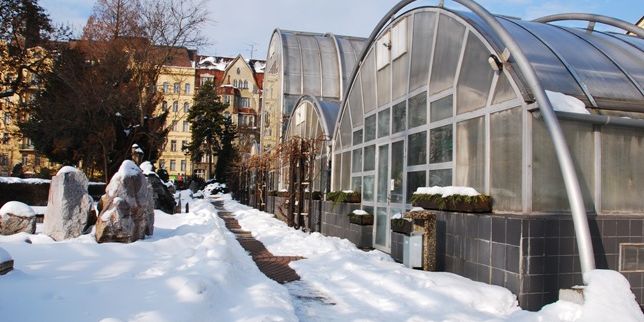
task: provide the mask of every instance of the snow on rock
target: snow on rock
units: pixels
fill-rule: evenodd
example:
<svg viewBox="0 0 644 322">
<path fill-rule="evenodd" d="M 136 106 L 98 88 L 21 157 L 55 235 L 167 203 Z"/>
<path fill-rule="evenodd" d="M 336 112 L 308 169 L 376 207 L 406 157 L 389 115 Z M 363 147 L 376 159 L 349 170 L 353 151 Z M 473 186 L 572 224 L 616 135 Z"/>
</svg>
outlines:
<svg viewBox="0 0 644 322">
<path fill-rule="evenodd" d="M 297 321 L 289 296 L 285 288 L 264 276 L 217 215 L 213 205 L 196 199 L 191 205 L 191 213 L 172 216 L 156 211 L 155 236 L 129 244 L 99 244 L 90 236 L 82 236 L 59 244 L 46 237 L 32 239 L 32 245 L 12 236 L 0 236 L 0 243 L 15 259 L 15 273 L 0 278 L 0 310 L 3 321 L 42 321 L 63 320 L 69 322 L 100 321 L 287 321 Z"/>
<path fill-rule="evenodd" d="M 153 191 L 141 170 L 132 160 L 125 160 L 106 188 L 106 194 L 102 196 L 100 201 L 101 209 L 96 226 L 96 241 L 101 242 L 132 242 L 143 238 L 147 235 L 152 235 L 154 222 L 154 208 Z"/>
<path fill-rule="evenodd" d="M 14 201 L 9 201 L 0 208 L 0 235 L 10 235 L 22 232 L 33 234 L 36 229 L 36 222 L 35 213 L 32 208 L 22 202 Z"/>
<path fill-rule="evenodd" d="M 88 231 L 95 221 L 95 215 L 92 211 L 93 201 L 92 197 L 88 193 L 88 180 L 84 173 L 73 167 L 65 166 L 52 179 L 50 186 L 47 206 L 45 213 L 43 227 L 45 234 L 58 241 L 71 238 L 75 238 Z"/>
<path fill-rule="evenodd" d="M 546 93 L 555 111 L 582 114 L 590 114 L 585 105 L 582 101 L 572 96 L 557 92 L 554 92 L 546 90 Z"/>
<path fill-rule="evenodd" d="M 481 194 L 474 189 L 470 187 L 454 186 L 447 186 L 443 187 L 437 186 L 431 187 L 420 187 L 413 193 L 418 194 L 433 194 L 431 195 L 439 194 L 443 197 L 447 197 L 453 195 L 477 196 Z"/>
<path fill-rule="evenodd" d="M 0 263 L 8 261 L 13 259 L 9 253 L 4 249 L 1 246 L 0 249 Z"/>
<path fill-rule="evenodd" d="M 153 170 L 153 165 L 148 161 L 144 161 L 139 166 L 143 173 L 143 174 L 147 176 L 147 175 L 156 174 Z"/>
<path fill-rule="evenodd" d="M 56 175 L 60 175 L 66 173 L 76 172 L 80 172 L 81 171 L 72 166 L 63 166 L 57 173 Z"/>
</svg>

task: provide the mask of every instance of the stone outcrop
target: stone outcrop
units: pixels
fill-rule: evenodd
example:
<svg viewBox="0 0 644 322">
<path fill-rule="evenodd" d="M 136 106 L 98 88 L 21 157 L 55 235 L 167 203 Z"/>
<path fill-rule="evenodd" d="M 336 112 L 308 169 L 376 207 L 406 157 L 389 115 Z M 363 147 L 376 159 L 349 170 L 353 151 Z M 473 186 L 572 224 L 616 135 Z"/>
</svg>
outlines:
<svg viewBox="0 0 644 322">
<path fill-rule="evenodd" d="M 153 191 L 154 209 L 158 209 L 164 212 L 169 214 L 173 214 L 176 203 L 173 195 L 167 187 L 155 173 L 151 173 L 145 175 Z"/>
<path fill-rule="evenodd" d="M 152 188 L 140 168 L 132 160 L 125 160 L 106 188 L 106 194 L 101 197 L 100 206 L 100 212 L 97 219 L 96 228 L 96 239 L 99 243 L 106 242 L 122 242 L 127 243 L 142 239 L 147 235 L 152 235 L 154 222 L 153 193 Z"/>
<path fill-rule="evenodd" d="M 36 227 L 36 218 L 35 213 L 31 207 L 23 203 L 15 201 L 8 202 L 0 208 L 0 235 L 10 235 L 22 232 L 30 233 L 31 234 L 35 233 Z"/>
<path fill-rule="evenodd" d="M 88 179 L 80 170 L 67 166 L 61 169 L 52 179 L 49 192 L 48 203 L 44 218 L 44 233 L 53 239 L 58 241 L 78 237 L 84 232 L 88 231 L 92 222 L 91 216 L 95 216 L 92 212 L 93 199 L 88 193 Z"/>
</svg>

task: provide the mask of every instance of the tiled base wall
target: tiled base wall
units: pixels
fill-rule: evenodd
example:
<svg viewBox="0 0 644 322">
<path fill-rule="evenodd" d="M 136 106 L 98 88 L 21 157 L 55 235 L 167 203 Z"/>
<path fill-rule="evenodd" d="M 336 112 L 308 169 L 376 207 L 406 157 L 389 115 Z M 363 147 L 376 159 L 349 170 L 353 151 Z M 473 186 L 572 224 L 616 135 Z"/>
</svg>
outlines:
<svg viewBox="0 0 644 322">
<path fill-rule="evenodd" d="M 372 236 L 373 226 L 369 225 L 363 226 L 350 223 L 348 215 L 350 213 L 354 210 L 360 208 L 360 204 L 356 203 L 347 203 L 335 204 L 332 202 L 328 202 L 324 201 L 322 206 L 323 210 L 322 217 L 322 234 L 329 236 L 334 236 L 348 239 L 358 247 L 361 248 L 372 248 Z"/>
<path fill-rule="evenodd" d="M 571 215 L 524 216 L 502 215 L 489 215 L 437 212 L 438 222 L 437 236 L 438 256 L 438 269 L 459 274 L 475 280 L 502 286 L 507 288 L 517 295 L 522 308 L 530 310 L 539 310 L 543 305 L 557 301 L 559 289 L 583 283 Z M 644 217 L 604 216 L 590 216 L 589 221 L 597 268 L 618 270 L 619 248 L 622 243 L 644 243 L 642 232 Z M 643 272 L 624 272 L 638 301 L 642 306 L 644 297 Z"/>
</svg>

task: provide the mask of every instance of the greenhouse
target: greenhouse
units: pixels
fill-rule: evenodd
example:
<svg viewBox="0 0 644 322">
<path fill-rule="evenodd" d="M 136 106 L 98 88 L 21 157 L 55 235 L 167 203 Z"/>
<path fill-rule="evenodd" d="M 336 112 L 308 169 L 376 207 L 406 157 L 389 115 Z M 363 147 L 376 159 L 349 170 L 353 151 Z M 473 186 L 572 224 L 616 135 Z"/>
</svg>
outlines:
<svg viewBox="0 0 644 322">
<path fill-rule="evenodd" d="M 264 83 L 262 113 L 261 147 L 265 152 L 276 146 L 284 136 L 288 121 L 295 107 L 296 103 L 304 94 L 322 101 L 333 101 L 338 102 L 342 100 L 350 75 L 363 48 L 366 40 L 362 38 L 336 35 L 282 30 L 278 29 L 273 32 L 269 46 Z"/>
<path fill-rule="evenodd" d="M 582 283 L 581 273 L 595 267 L 619 270 L 632 282 L 633 291 L 642 304 L 642 270 L 644 266 L 642 228 L 644 209 L 644 42 L 642 30 L 608 17 L 570 14 L 529 21 L 492 15 L 472 1 L 458 1 L 471 11 L 457 11 L 440 6 L 410 8 L 411 1 L 402 1 L 384 18 L 372 34 L 349 82 L 333 137 L 332 189 L 361 191 L 361 208 L 374 215 L 373 247 L 392 253 L 391 216 L 411 209 L 411 196 L 418 187 L 443 186 L 467 186 L 493 198 L 493 212 L 485 214 L 438 212 L 438 267 L 477 280 L 504 286 L 516 293 L 522 306 L 537 308 L 556 299 L 558 289 Z M 593 29 L 597 21 L 634 32 L 635 36 Z M 588 29 L 562 27 L 555 20 L 588 20 Z"/>
</svg>

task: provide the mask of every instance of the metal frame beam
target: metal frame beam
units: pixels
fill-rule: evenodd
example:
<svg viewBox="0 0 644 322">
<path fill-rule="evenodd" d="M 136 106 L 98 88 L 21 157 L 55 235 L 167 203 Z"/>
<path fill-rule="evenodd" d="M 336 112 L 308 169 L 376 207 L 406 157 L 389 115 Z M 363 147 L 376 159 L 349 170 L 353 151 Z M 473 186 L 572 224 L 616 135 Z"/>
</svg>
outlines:
<svg viewBox="0 0 644 322">
<path fill-rule="evenodd" d="M 602 15 L 581 13 L 563 13 L 561 14 L 555 14 L 542 17 L 532 20 L 535 22 L 547 23 L 557 21 L 569 21 L 573 20 L 580 21 L 588 21 L 594 28 L 594 23 L 598 22 L 625 30 L 634 34 L 641 38 L 644 38 L 644 29 L 638 27 L 626 21 Z M 593 28 L 589 28 L 589 30 L 593 30 Z"/>
</svg>

